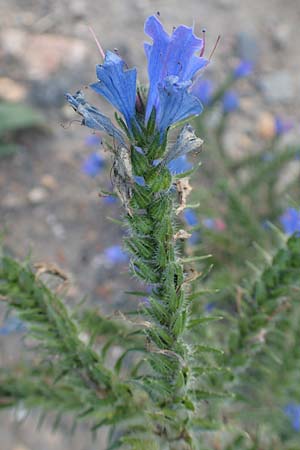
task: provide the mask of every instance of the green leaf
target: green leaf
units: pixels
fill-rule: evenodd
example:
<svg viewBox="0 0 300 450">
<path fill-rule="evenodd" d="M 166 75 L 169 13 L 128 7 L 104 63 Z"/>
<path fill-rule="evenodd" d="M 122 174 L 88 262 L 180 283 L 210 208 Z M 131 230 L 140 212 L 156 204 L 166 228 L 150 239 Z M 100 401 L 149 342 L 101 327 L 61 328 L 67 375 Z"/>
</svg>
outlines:
<svg viewBox="0 0 300 450">
<path fill-rule="evenodd" d="M 199 325 L 201 325 L 205 324 L 209 322 L 222 320 L 223 318 L 223 316 L 205 316 L 197 319 L 191 319 L 188 323 L 187 328 L 190 329 L 191 329 Z"/>
<path fill-rule="evenodd" d="M 194 351 L 195 353 L 197 352 L 202 353 L 200 352 L 209 353 L 213 353 L 221 355 L 225 354 L 224 353 L 224 351 L 218 348 L 210 346 L 204 345 L 197 345 L 194 347 Z"/>
<path fill-rule="evenodd" d="M 3 157 L 10 156 L 22 150 L 22 147 L 16 144 L 12 144 L 6 143 L 8 144 L 2 143 L 0 143 L 0 158 Z"/>
<path fill-rule="evenodd" d="M 0 136 L 2 136 L 7 132 L 12 132 L 23 129 L 35 127 L 40 127 L 46 124 L 43 117 L 40 113 L 28 106 L 24 104 L 3 102 L 0 101 Z"/>
</svg>

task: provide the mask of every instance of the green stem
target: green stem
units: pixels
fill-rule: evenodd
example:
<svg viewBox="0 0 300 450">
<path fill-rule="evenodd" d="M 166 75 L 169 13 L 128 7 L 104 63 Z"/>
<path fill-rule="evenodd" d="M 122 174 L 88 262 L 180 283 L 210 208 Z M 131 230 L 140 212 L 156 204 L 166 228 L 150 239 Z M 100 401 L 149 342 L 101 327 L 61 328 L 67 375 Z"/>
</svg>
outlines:
<svg viewBox="0 0 300 450">
<path fill-rule="evenodd" d="M 185 426 L 188 414 L 185 402 L 188 396 L 189 379 L 188 370 L 189 348 L 183 337 L 189 314 L 189 310 L 185 296 L 185 282 L 183 265 L 177 254 L 174 225 L 176 214 L 176 207 L 172 185 L 172 177 L 168 169 L 161 163 L 153 167 L 153 161 L 161 156 L 165 150 L 165 143 L 153 148 L 154 136 L 143 136 L 139 145 L 143 150 L 143 154 L 137 152 L 135 148 L 131 148 L 131 159 L 134 173 L 140 176 L 142 173 L 146 186 L 134 185 L 130 206 L 132 213 L 127 215 L 127 221 L 129 225 L 130 235 L 126 240 L 126 245 L 132 256 L 131 263 L 132 272 L 150 287 L 148 302 L 143 308 L 147 319 L 146 337 L 148 344 L 148 360 L 152 369 L 152 374 L 144 379 L 144 383 L 159 409 L 160 413 L 159 418 L 154 420 L 156 433 L 163 441 L 167 441 L 171 446 L 172 441 L 182 441 L 192 449 L 191 438 Z"/>
</svg>

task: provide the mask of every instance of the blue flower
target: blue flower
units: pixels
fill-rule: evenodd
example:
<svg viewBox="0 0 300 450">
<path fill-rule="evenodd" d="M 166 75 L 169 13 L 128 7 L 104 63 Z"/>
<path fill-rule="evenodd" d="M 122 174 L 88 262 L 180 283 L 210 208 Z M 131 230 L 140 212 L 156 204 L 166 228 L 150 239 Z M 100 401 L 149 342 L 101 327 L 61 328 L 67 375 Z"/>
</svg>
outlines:
<svg viewBox="0 0 300 450">
<path fill-rule="evenodd" d="M 141 186 L 145 186 L 146 185 L 144 177 L 140 176 L 134 176 L 134 179 L 137 184 Z"/>
<path fill-rule="evenodd" d="M 233 90 L 229 90 L 227 91 L 226 91 L 223 97 L 222 103 L 223 105 L 223 109 L 225 113 L 228 113 L 236 111 L 239 107 L 239 97 L 237 93 Z"/>
<path fill-rule="evenodd" d="M 277 136 L 279 136 L 290 131 L 293 127 L 293 123 L 290 121 L 284 120 L 278 116 L 276 116 L 275 119 L 275 132 Z"/>
<path fill-rule="evenodd" d="M 180 173 L 186 172 L 192 169 L 193 165 L 188 161 L 186 155 L 182 155 L 177 158 L 173 160 L 168 164 L 168 168 L 173 175 L 182 174 Z"/>
<path fill-rule="evenodd" d="M 104 202 L 107 204 L 113 204 L 117 203 L 118 200 L 116 196 L 113 195 L 109 195 L 104 197 Z"/>
<path fill-rule="evenodd" d="M 26 327 L 25 325 L 19 318 L 15 317 L 10 317 L 5 320 L 3 325 L 0 328 L 0 336 L 6 336 L 12 333 L 22 332 L 26 331 Z"/>
<path fill-rule="evenodd" d="M 167 34 L 159 20 L 155 16 L 151 16 L 146 20 L 145 27 L 145 33 L 152 38 L 153 44 L 145 43 L 144 46 L 146 55 L 148 60 L 149 90 L 146 111 L 146 120 L 147 122 L 154 107 L 157 113 L 156 120 L 161 132 L 177 121 L 182 120 L 190 115 L 199 114 L 202 110 L 200 102 L 197 104 L 188 90 L 191 85 L 191 81 L 197 72 L 208 64 L 208 60 L 202 57 L 194 55 L 197 51 L 200 53 L 203 47 L 203 40 L 196 37 L 193 32 L 192 28 L 181 25 L 174 30 L 171 36 Z M 173 108 L 165 109 L 168 102 L 173 103 Z M 191 105 L 187 107 L 189 101 L 188 97 L 191 97 L 190 101 Z M 164 124 L 159 123 L 164 118 Z"/>
<path fill-rule="evenodd" d="M 66 94 L 65 96 L 67 100 L 76 111 L 83 117 L 82 124 L 92 129 L 105 132 L 120 144 L 123 145 L 125 144 L 125 139 L 123 133 L 114 126 L 109 118 L 102 114 L 94 107 L 90 105 L 85 101 L 83 93 L 79 91 L 73 96 L 70 94 Z"/>
<path fill-rule="evenodd" d="M 86 174 L 92 177 L 94 177 L 99 174 L 104 167 L 105 165 L 105 160 L 102 156 L 97 153 L 91 153 L 85 160 L 82 165 L 82 171 Z"/>
<path fill-rule="evenodd" d="M 107 261 L 112 264 L 120 264 L 124 263 L 128 261 L 128 254 L 124 252 L 124 251 L 120 245 L 115 245 L 105 249 L 104 254 Z"/>
<path fill-rule="evenodd" d="M 284 409 L 284 411 L 286 415 L 290 420 L 293 428 L 296 432 L 300 432 L 300 404 L 293 403 L 289 403 Z"/>
<path fill-rule="evenodd" d="M 131 129 L 132 122 L 135 117 L 136 87 L 136 81 L 137 73 L 135 68 L 131 69 L 127 69 L 124 61 L 115 53 L 107 50 L 104 63 L 96 66 L 96 71 L 99 81 L 90 85 L 91 88 L 96 92 L 101 95 L 113 105 L 116 109 L 122 113 L 129 129 Z"/>
<path fill-rule="evenodd" d="M 192 87 L 191 89 L 191 93 L 197 97 L 204 105 L 209 105 L 212 99 L 214 89 L 212 80 L 207 79 L 203 79 L 199 77 L 195 82 Z"/>
<path fill-rule="evenodd" d="M 206 304 L 205 304 L 204 308 L 205 312 L 210 313 L 216 308 L 216 302 L 210 302 Z"/>
<path fill-rule="evenodd" d="M 239 78 L 243 78 L 249 76 L 252 72 L 254 67 L 254 63 L 252 61 L 246 60 L 242 60 L 237 66 L 234 70 L 233 74 L 234 78 L 238 79 Z"/>
<path fill-rule="evenodd" d="M 167 164 L 181 156 L 184 156 L 193 151 L 198 150 L 201 146 L 203 142 L 200 138 L 197 137 L 193 128 L 189 124 L 185 124 L 181 131 L 177 137 L 176 142 L 171 146 L 169 148 L 164 158 L 164 162 Z"/>
<path fill-rule="evenodd" d="M 197 231 L 193 231 L 195 232 L 192 232 L 191 236 L 188 240 L 189 244 L 193 246 L 193 245 L 197 245 L 200 241 L 201 240 L 201 236 L 199 232 Z"/>
<path fill-rule="evenodd" d="M 89 147 L 93 147 L 95 146 L 97 147 L 101 145 L 102 144 L 102 140 L 101 137 L 96 134 L 94 134 L 87 136 L 85 139 L 85 145 Z"/>
<path fill-rule="evenodd" d="M 187 91 L 192 82 L 188 81 L 180 82 L 178 76 L 170 76 L 158 85 L 159 101 L 156 118 L 157 126 L 162 136 L 168 127 L 191 116 L 200 114 L 203 109 L 201 102 Z"/>
<path fill-rule="evenodd" d="M 214 219 L 210 218 L 204 218 L 202 222 L 203 222 L 204 226 L 209 229 L 214 229 L 215 225 L 215 223 Z"/>
<path fill-rule="evenodd" d="M 192 226 L 196 226 L 198 223 L 198 218 L 196 214 L 193 209 L 189 208 L 188 208 L 186 209 L 185 209 L 183 214 L 184 216 L 184 218 L 188 225 Z"/>
<path fill-rule="evenodd" d="M 295 233 L 299 234 L 300 232 L 300 210 L 294 209 L 296 208 L 288 207 L 282 216 L 280 216 L 280 221 L 285 233 L 289 235 L 291 235 Z"/>
<path fill-rule="evenodd" d="M 110 51 L 106 52 L 103 64 L 97 65 L 96 70 L 98 81 L 89 86 L 104 98 L 123 115 L 129 134 L 133 134 L 138 131 L 142 132 L 143 127 L 139 119 L 145 109 L 145 120 L 146 124 L 153 110 L 154 111 L 156 128 L 162 140 L 169 127 L 190 117 L 201 113 L 203 108 L 200 100 L 197 96 L 197 74 L 210 62 L 202 56 L 204 45 L 203 40 L 195 36 L 192 28 L 181 25 L 175 29 L 171 35 L 167 34 L 159 20 L 154 16 L 150 16 L 145 22 L 145 33 L 152 38 L 152 44 L 145 43 L 145 50 L 148 61 L 149 87 L 146 109 L 143 104 L 136 87 L 137 73 L 136 68 L 128 69 L 125 63 L 119 55 Z M 95 130 L 105 131 L 109 136 L 113 137 L 117 144 L 125 145 L 125 137 L 121 131 L 116 128 L 110 120 L 94 107 L 86 103 L 82 93 L 78 92 L 74 96 L 66 94 L 67 100 L 83 118 L 82 124 Z"/>
</svg>

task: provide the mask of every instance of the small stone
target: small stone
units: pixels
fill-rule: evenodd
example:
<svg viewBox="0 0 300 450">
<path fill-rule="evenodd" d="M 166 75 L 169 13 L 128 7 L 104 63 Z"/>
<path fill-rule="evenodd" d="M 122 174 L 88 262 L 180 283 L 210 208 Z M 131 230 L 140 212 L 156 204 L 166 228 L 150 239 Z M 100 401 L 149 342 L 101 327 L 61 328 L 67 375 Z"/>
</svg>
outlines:
<svg viewBox="0 0 300 450">
<path fill-rule="evenodd" d="M 43 202 L 47 197 L 47 191 L 42 187 L 36 187 L 29 191 L 28 196 L 29 201 L 33 204 L 38 204 Z"/>
<path fill-rule="evenodd" d="M 256 103 L 255 99 L 251 98 L 241 98 L 240 101 L 240 110 L 246 113 L 250 113 L 256 109 Z"/>
<path fill-rule="evenodd" d="M 22 444 L 18 444 L 12 449 L 15 450 L 31 450 L 26 446 L 25 446 Z"/>
<path fill-rule="evenodd" d="M 59 238 L 60 239 L 64 239 L 65 237 L 65 229 L 63 225 L 59 223 L 52 225 L 52 231 L 55 237 Z"/>
<path fill-rule="evenodd" d="M 9 78 L 5 77 L 0 77 L 0 98 L 7 101 L 16 102 L 22 101 L 25 99 L 27 92 L 26 88 L 22 85 Z"/>
<path fill-rule="evenodd" d="M 217 5 L 222 8 L 225 9 L 233 8 L 235 0 L 217 0 Z"/>
<path fill-rule="evenodd" d="M 275 121 L 273 115 L 267 112 L 264 112 L 259 116 L 257 126 L 257 130 L 259 135 L 264 139 L 272 139 L 275 135 L 276 131 L 275 126 Z"/>
<path fill-rule="evenodd" d="M 75 19 L 81 19 L 85 17 L 86 16 L 87 10 L 85 1 L 79 0 L 73 0 L 69 5 L 70 11 L 74 18 Z"/>
<path fill-rule="evenodd" d="M 82 63 L 87 54 L 87 45 L 81 40 L 68 37 L 51 34 L 33 35 L 19 36 L 18 42 L 22 43 L 22 50 L 20 53 L 20 45 L 10 48 L 7 42 L 6 46 L 8 51 L 17 55 L 24 64 L 26 68 L 28 77 L 33 80 L 45 80 L 58 71 L 62 67 L 72 68 Z M 23 51 L 26 47 L 26 52 Z"/>
<path fill-rule="evenodd" d="M 29 412 L 30 411 L 21 405 L 17 405 L 12 411 L 14 417 L 17 422 L 21 422 L 28 416 Z"/>
<path fill-rule="evenodd" d="M 58 188 L 58 184 L 56 180 L 53 176 L 49 174 L 44 174 L 41 179 L 41 183 L 42 185 L 50 190 L 55 190 Z"/>
<path fill-rule="evenodd" d="M 272 33 L 272 37 L 274 45 L 277 49 L 282 50 L 286 48 L 289 44 L 290 40 L 290 36 L 291 32 L 290 28 L 288 24 L 280 24 L 282 25 L 276 27 L 276 32 Z"/>
<path fill-rule="evenodd" d="M 253 145 L 253 142 L 251 138 L 245 134 L 243 134 L 239 137 L 238 141 L 238 145 L 241 149 L 242 151 L 246 150 L 250 150 Z"/>
<path fill-rule="evenodd" d="M 26 35 L 23 31 L 13 28 L 7 28 L 3 29 L 0 37 L 1 47 L 4 54 L 5 55 L 16 57 L 16 58 L 21 57 L 25 47 Z"/>
<path fill-rule="evenodd" d="M 3 197 L 1 202 L 3 207 L 9 208 L 10 209 L 14 209 L 22 206 L 24 201 L 25 200 L 21 197 L 13 193 L 10 193 Z"/>
<path fill-rule="evenodd" d="M 236 53 L 238 57 L 242 60 L 245 60 L 253 62 L 254 64 L 257 63 L 259 55 L 259 49 L 257 39 L 251 34 L 247 32 L 242 32 L 237 35 L 236 49 Z"/>
<path fill-rule="evenodd" d="M 293 79 L 289 72 L 285 71 L 278 71 L 266 75 L 261 78 L 259 85 L 265 98 L 269 103 L 284 102 L 288 102 L 294 99 L 295 93 L 295 88 Z"/>
<path fill-rule="evenodd" d="M 87 344 L 89 341 L 89 336 L 88 334 L 84 332 L 80 332 L 78 336 L 79 340 L 85 344 Z"/>
<path fill-rule="evenodd" d="M 64 239 L 65 237 L 65 228 L 63 224 L 58 221 L 57 217 L 53 214 L 48 214 L 46 217 L 46 221 L 49 225 L 53 234 L 58 238 L 60 239 Z"/>
<path fill-rule="evenodd" d="M 33 80 L 31 84 L 30 91 L 30 98 L 33 103 L 38 106 L 43 108 L 54 107 L 62 107 L 66 103 L 64 95 L 68 89 L 68 80 L 70 76 L 69 71 L 60 72 L 46 79 L 38 80 Z M 69 108 L 72 112 L 72 108 Z"/>
</svg>

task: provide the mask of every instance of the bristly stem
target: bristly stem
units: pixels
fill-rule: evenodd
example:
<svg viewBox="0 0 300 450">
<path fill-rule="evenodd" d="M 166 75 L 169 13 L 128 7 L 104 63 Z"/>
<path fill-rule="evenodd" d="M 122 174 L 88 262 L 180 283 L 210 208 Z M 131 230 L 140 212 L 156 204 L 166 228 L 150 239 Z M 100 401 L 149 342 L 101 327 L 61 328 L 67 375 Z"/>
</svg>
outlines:
<svg viewBox="0 0 300 450">
<path fill-rule="evenodd" d="M 160 408 L 170 413 L 176 409 L 177 413 L 168 423 L 159 418 L 160 425 L 156 425 L 156 434 L 168 441 L 181 441 L 190 444 L 191 438 L 183 423 L 187 422 L 187 404 L 193 410 L 193 402 L 187 400 L 189 379 L 188 362 L 189 349 L 182 336 L 186 326 L 189 310 L 184 291 L 185 280 L 183 265 L 178 255 L 175 233 L 176 201 L 176 189 L 173 184 L 172 176 L 163 161 L 166 150 L 166 138 L 162 143 L 148 125 L 148 130 L 136 136 L 136 144 L 131 146 L 131 159 L 134 176 L 144 177 L 142 183 L 134 183 L 130 203 L 130 213 L 126 217 L 129 228 L 129 234 L 124 243 L 131 254 L 131 272 L 150 287 L 149 297 L 143 308 L 149 325 L 146 329 L 147 346 L 149 351 L 148 360 L 153 370 L 152 375 L 144 377 L 143 384 Z M 161 157 L 161 163 L 154 164 Z"/>
</svg>

